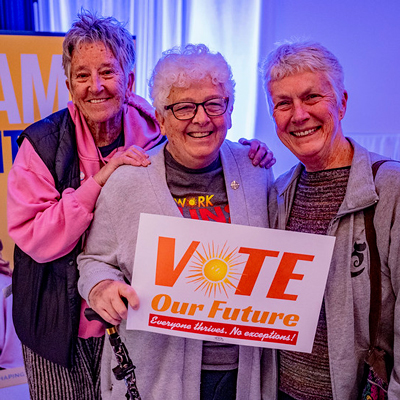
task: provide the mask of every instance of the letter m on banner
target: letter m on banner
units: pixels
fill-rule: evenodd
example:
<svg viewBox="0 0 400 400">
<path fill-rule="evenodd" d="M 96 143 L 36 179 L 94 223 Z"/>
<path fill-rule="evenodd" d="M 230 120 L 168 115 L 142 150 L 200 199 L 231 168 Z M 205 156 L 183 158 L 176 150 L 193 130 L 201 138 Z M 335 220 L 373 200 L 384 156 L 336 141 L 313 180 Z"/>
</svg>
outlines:
<svg viewBox="0 0 400 400">
<path fill-rule="evenodd" d="M 57 87 L 58 89 L 58 109 L 64 108 L 68 102 L 69 96 L 65 83 L 65 76 L 62 67 L 62 56 L 59 54 L 53 54 L 52 59 L 49 78 L 47 88 L 47 95 L 46 95 L 42 78 L 42 74 L 39 65 L 37 54 L 21 54 L 21 70 L 23 102 L 23 118 L 25 123 L 30 123 L 34 122 L 34 98 L 33 93 L 35 91 L 41 119 L 52 113 L 53 111 Z"/>
</svg>

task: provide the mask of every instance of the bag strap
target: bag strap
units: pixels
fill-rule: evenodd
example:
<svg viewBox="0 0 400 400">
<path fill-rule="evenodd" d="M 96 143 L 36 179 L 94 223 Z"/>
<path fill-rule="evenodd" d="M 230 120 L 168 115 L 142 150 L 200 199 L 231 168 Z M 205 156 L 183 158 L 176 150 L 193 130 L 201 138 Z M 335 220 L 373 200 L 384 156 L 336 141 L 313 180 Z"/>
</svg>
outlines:
<svg viewBox="0 0 400 400">
<path fill-rule="evenodd" d="M 370 344 L 370 349 L 374 348 L 376 344 L 378 328 L 380 324 L 381 314 L 382 293 L 381 284 L 381 266 L 379 254 L 376 241 L 376 233 L 373 222 L 375 210 L 375 204 L 364 210 L 366 237 L 370 254 L 370 307 L 369 322 Z M 379 160 L 372 165 L 372 170 L 374 181 L 380 165 L 388 161 L 396 161 L 387 159 L 385 160 Z"/>
</svg>

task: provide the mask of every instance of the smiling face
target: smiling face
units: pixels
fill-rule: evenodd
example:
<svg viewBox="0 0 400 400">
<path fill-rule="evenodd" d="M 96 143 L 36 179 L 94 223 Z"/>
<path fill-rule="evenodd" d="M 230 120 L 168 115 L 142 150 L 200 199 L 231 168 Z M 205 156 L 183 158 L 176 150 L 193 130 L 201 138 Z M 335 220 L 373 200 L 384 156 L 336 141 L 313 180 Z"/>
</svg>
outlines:
<svg viewBox="0 0 400 400">
<path fill-rule="evenodd" d="M 120 64 L 111 51 L 101 42 L 95 42 L 93 43 L 85 43 L 73 51 L 71 65 L 70 80 L 66 82 L 74 103 L 84 116 L 92 133 L 101 130 L 105 127 L 121 130 L 122 107 L 130 92 L 134 81 L 133 72 L 126 77 Z"/>
<path fill-rule="evenodd" d="M 161 132 L 167 136 L 168 140 L 167 148 L 175 160 L 188 168 L 197 169 L 205 167 L 211 164 L 217 157 L 221 146 L 231 125 L 231 120 L 232 106 L 228 104 L 228 109 L 223 115 L 215 117 L 209 117 L 205 112 L 202 106 L 198 106 L 196 115 L 191 120 L 179 120 L 175 118 L 171 110 L 166 110 L 163 116 L 156 112 L 156 115 L 161 127 Z M 187 88 L 181 88 L 173 87 L 168 97 L 168 104 L 172 104 L 180 102 L 191 102 L 200 103 L 218 97 L 224 97 L 225 95 L 221 85 L 214 85 L 209 77 L 200 81 L 195 81 Z"/>
<path fill-rule="evenodd" d="M 302 72 L 270 83 L 269 90 L 273 105 L 273 115 L 278 136 L 283 143 L 306 167 L 307 171 L 314 171 L 351 165 L 352 153 L 351 146 L 342 133 L 341 122 L 345 114 L 347 102 L 347 92 L 344 93 L 339 105 L 336 99 L 334 91 L 325 74 L 321 72 Z"/>
</svg>

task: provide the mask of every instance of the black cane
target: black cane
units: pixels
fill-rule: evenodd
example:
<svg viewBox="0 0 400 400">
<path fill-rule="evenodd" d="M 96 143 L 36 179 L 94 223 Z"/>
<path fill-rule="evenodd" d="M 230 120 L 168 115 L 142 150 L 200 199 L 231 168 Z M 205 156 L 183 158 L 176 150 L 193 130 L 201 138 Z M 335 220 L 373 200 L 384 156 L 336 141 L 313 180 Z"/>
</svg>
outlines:
<svg viewBox="0 0 400 400">
<path fill-rule="evenodd" d="M 124 380 L 127 388 L 126 399 L 131 400 L 141 400 L 137 387 L 135 373 L 134 371 L 135 367 L 130 359 L 128 351 L 125 345 L 121 340 L 116 327 L 105 320 L 91 308 L 87 308 L 85 311 L 85 316 L 89 321 L 96 320 L 104 324 L 107 333 L 109 337 L 109 340 L 118 363 L 118 364 L 113 370 L 116 380 Z"/>
</svg>

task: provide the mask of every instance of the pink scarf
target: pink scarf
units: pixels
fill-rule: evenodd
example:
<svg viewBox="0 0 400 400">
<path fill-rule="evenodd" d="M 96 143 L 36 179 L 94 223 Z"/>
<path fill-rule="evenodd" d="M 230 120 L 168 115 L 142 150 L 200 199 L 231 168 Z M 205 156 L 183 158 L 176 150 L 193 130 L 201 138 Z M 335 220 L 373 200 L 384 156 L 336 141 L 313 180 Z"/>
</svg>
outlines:
<svg viewBox="0 0 400 400">
<path fill-rule="evenodd" d="M 123 105 L 123 109 L 124 149 L 132 145 L 136 145 L 141 147 L 146 150 L 150 149 L 160 141 L 162 137 L 158 122 L 154 115 L 154 110 L 150 104 L 143 98 L 133 93 L 129 97 L 128 103 Z M 72 119 L 75 124 L 78 153 L 80 161 L 80 168 L 84 175 L 84 180 L 91 176 L 95 175 L 100 169 L 102 165 L 102 161 L 107 161 L 113 156 L 118 149 L 115 150 L 103 160 L 102 159 L 83 115 L 75 106 L 72 102 L 68 102 L 68 108 Z"/>
</svg>

